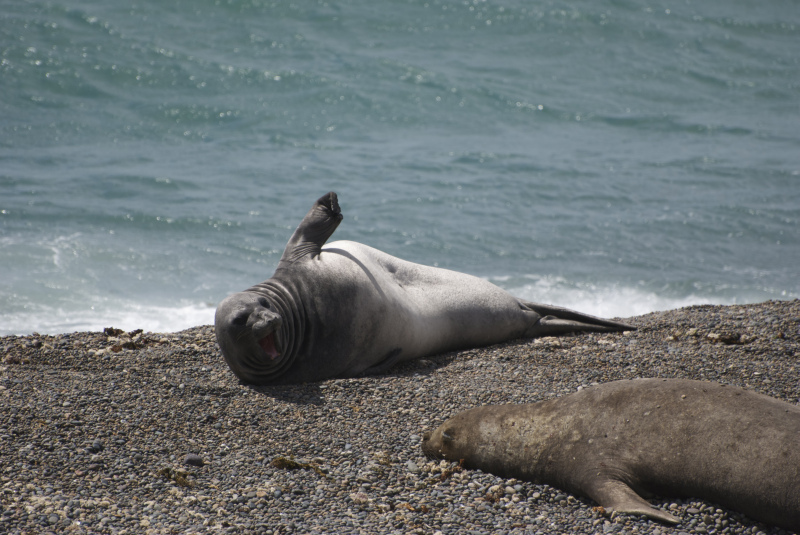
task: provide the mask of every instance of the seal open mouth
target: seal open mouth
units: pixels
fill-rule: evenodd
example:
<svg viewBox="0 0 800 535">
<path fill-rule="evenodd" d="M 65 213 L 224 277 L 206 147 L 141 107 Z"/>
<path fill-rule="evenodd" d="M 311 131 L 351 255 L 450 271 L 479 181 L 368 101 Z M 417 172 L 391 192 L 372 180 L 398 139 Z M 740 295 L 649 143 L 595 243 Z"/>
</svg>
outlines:
<svg viewBox="0 0 800 535">
<path fill-rule="evenodd" d="M 276 333 L 272 332 L 258 341 L 259 346 L 263 349 L 267 356 L 272 360 L 274 360 L 280 356 L 280 352 L 277 346 L 275 338 L 275 334 Z"/>
</svg>

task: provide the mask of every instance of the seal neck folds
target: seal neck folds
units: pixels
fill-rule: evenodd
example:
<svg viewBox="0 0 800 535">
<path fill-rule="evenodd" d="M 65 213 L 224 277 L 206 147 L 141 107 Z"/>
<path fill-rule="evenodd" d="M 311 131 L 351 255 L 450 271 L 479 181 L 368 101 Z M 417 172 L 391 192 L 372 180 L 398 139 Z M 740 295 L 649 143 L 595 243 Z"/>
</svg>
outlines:
<svg viewBox="0 0 800 535">
<path fill-rule="evenodd" d="M 262 363 L 257 372 L 246 381 L 261 384 L 271 382 L 286 373 L 293 363 L 299 350 L 299 343 L 303 338 L 302 327 L 303 323 L 299 313 L 302 308 L 291 296 L 291 292 L 275 281 L 269 280 L 248 289 L 245 293 L 252 293 L 269 303 L 270 307 L 266 312 L 272 313 L 278 316 L 280 320 L 272 324 L 265 318 L 265 326 L 260 330 L 254 329 L 253 334 L 262 353 L 265 358 L 260 359 Z"/>
<path fill-rule="evenodd" d="M 243 381 L 259 384 L 268 383 L 284 374 L 291 366 L 298 352 L 297 341 L 302 339 L 302 322 L 299 317 L 297 305 L 286 289 L 273 281 L 267 281 L 237 294 L 233 294 L 219 306 L 215 322 L 218 342 L 231 369 Z"/>
</svg>

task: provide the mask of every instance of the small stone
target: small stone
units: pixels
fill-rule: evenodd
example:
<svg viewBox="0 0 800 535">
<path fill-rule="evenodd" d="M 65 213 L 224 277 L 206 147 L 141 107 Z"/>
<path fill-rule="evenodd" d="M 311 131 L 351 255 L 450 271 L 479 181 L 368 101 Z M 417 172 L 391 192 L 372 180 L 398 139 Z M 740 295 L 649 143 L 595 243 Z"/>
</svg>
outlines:
<svg viewBox="0 0 800 535">
<path fill-rule="evenodd" d="M 470 406 L 549 399 L 618 379 L 661 375 L 678 364 L 684 377 L 751 386 L 795 404 L 800 400 L 797 379 L 799 300 L 727 307 L 693 307 L 636 317 L 640 332 L 517 342 L 430 358 L 434 365 L 404 363 L 392 374 L 266 388 L 241 385 L 224 365 L 210 324 L 188 333 L 132 335 L 138 349 L 88 355 L 105 345 L 126 345 L 122 332 L 114 343 L 97 333 L 42 337 L 42 350 L 24 347 L 33 337 L 0 336 L 0 359 L 30 359 L 32 367 L 0 363 L 0 442 L 20 460 L 0 467 L 0 533 L 165 533 L 171 531 L 283 535 L 301 533 L 487 533 L 699 534 L 703 533 L 756 535 L 760 525 L 742 515 L 689 499 L 658 502 L 682 521 L 679 527 L 664 526 L 638 515 L 615 515 L 554 487 L 540 486 L 424 458 L 417 442 L 409 441 Z M 745 346 L 712 343 L 707 334 L 733 333 L 752 341 Z M 320 469 L 280 470 L 269 462 L 278 455 Z M 189 451 L 205 459 L 203 468 L 183 463 Z M 389 427 L 376 432 L 375 418 L 383 422 L 386 414 L 396 414 Z M 419 467 L 420 473 L 407 471 L 409 458 Z M 258 429 L 269 429 L 268 437 L 253 437 Z M 762 527 L 764 534 L 781 530 Z M 499 484 L 498 494 L 487 492 Z M 685 334 L 695 326 L 695 337 Z"/>
<path fill-rule="evenodd" d="M 350 499 L 356 504 L 360 505 L 369 504 L 370 500 L 367 494 L 363 492 L 356 492 L 349 495 Z"/>
<path fill-rule="evenodd" d="M 196 454 L 190 453 L 185 456 L 184 460 L 184 464 L 195 466 L 203 466 L 205 463 L 201 456 Z"/>
<path fill-rule="evenodd" d="M 421 471 L 417 464 L 412 460 L 410 460 L 406 462 L 406 467 L 409 472 L 414 473 L 418 473 Z"/>
</svg>

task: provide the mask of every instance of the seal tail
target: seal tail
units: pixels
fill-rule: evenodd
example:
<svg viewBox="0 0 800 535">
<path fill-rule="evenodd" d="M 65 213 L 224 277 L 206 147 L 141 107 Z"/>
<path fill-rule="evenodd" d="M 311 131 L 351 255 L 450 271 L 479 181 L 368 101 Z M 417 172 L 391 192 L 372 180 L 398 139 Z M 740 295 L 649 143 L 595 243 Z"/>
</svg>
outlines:
<svg viewBox="0 0 800 535">
<path fill-rule="evenodd" d="M 518 300 L 521 308 L 535 314 L 539 319 L 526 331 L 526 337 L 549 336 L 559 335 L 574 332 L 612 332 L 633 331 L 638 328 L 628 324 L 603 319 L 560 307 Z"/>
</svg>

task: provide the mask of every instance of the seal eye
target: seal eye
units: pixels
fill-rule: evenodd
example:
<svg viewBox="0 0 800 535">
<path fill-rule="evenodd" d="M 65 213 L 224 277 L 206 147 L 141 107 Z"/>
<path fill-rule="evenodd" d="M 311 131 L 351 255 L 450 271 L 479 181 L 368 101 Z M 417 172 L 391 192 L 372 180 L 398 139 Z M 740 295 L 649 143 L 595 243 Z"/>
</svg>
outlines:
<svg viewBox="0 0 800 535">
<path fill-rule="evenodd" d="M 232 320 L 232 324 L 238 326 L 245 326 L 248 320 L 249 316 L 250 315 L 246 313 L 242 313 L 238 315 Z"/>
<path fill-rule="evenodd" d="M 269 301 L 266 299 L 262 297 L 260 299 L 259 297 L 258 303 L 263 307 L 269 309 L 270 307 Z"/>
<path fill-rule="evenodd" d="M 442 438 L 443 442 L 452 442 L 454 439 L 454 435 L 453 430 L 449 429 L 442 432 Z"/>
</svg>

